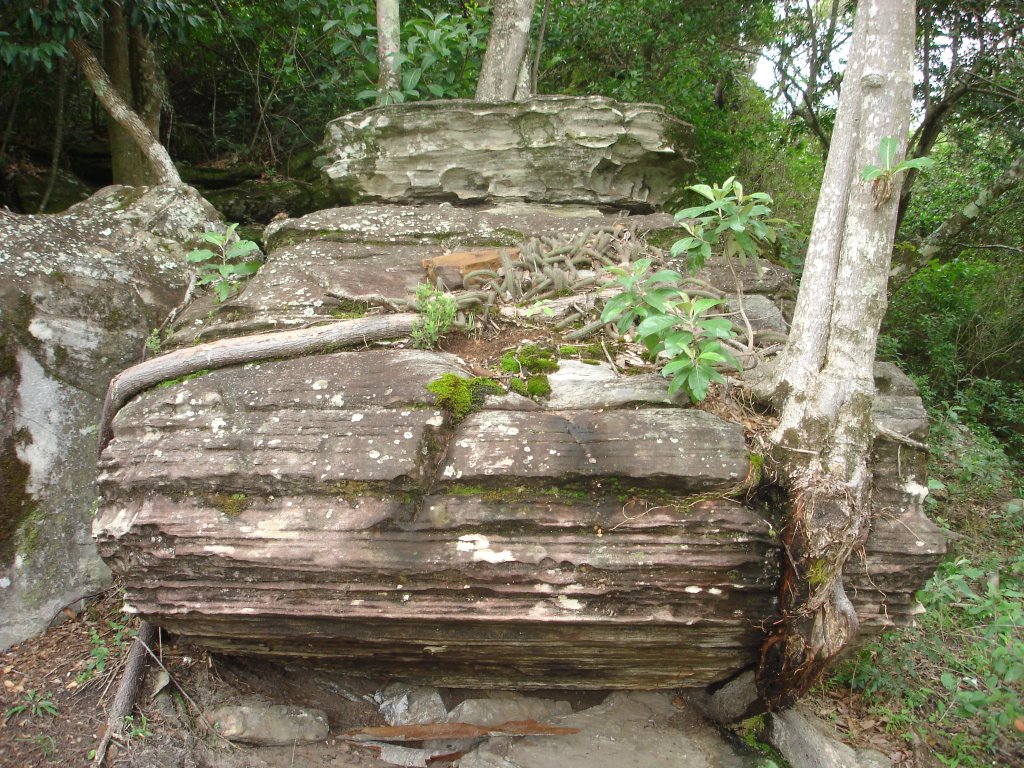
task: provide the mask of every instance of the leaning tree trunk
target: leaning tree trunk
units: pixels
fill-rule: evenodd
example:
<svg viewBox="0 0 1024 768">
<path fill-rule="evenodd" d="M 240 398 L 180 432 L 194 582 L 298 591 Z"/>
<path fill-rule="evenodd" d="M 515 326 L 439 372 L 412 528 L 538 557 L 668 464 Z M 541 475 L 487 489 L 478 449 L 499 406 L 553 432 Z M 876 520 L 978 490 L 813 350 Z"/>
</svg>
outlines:
<svg viewBox="0 0 1024 768">
<path fill-rule="evenodd" d="M 67 44 L 69 53 L 74 57 L 100 103 L 111 118 L 130 135 L 135 143 L 145 156 L 158 183 L 165 184 L 182 184 L 181 179 L 167 151 L 152 134 L 139 116 L 125 101 L 113 86 L 102 66 L 90 49 L 80 38 L 72 38 Z"/>
<path fill-rule="evenodd" d="M 813 226 L 789 343 L 780 360 L 774 396 L 782 401 L 779 425 L 771 436 L 771 452 L 791 502 L 783 541 L 787 550 L 780 590 L 781 616 L 765 642 L 756 680 L 761 697 L 770 709 L 788 706 L 820 678 L 859 629 L 857 617 L 843 586 L 842 570 L 851 553 L 866 537 L 870 510 L 868 456 L 874 434 L 871 410 L 874 397 L 873 369 L 878 331 L 886 306 L 886 284 L 896 223 L 899 177 L 868 184 L 859 180 L 863 167 L 878 163 L 882 137 L 896 137 L 905 151 L 911 104 L 914 42 L 914 0 L 861 0 L 824 178 Z"/>
<path fill-rule="evenodd" d="M 400 13 L 398 0 L 377 0 L 378 59 L 379 71 L 377 105 L 391 103 L 393 93 L 401 90 L 401 69 L 397 58 L 400 48 Z"/>
<path fill-rule="evenodd" d="M 535 0 L 495 0 L 493 7 L 493 18 L 486 51 L 476 91 L 476 100 L 495 102 L 509 102 L 514 97 L 522 63 L 528 51 L 530 30 Z"/>
</svg>

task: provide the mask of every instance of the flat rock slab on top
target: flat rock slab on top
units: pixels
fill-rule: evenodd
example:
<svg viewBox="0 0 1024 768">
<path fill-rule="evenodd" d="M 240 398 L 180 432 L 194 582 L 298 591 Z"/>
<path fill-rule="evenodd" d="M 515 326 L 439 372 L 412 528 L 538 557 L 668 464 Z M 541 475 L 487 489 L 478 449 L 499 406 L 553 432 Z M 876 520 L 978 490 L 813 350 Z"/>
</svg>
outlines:
<svg viewBox="0 0 1024 768">
<path fill-rule="evenodd" d="M 269 254 L 266 265 L 247 284 L 243 293 L 222 304 L 201 300 L 193 303 L 182 315 L 169 342 L 171 346 L 290 327 L 344 317 L 355 308 L 351 305 L 376 306 L 388 299 L 410 299 L 417 285 L 429 278 L 422 262 L 459 251 L 505 248 L 512 249 L 531 237 L 575 237 L 607 225 L 629 227 L 641 236 L 674 231 L 673 218 L 666 214 L 615 216 L 581 206 L 532 205 L 512 202 L 473 208 L 457 207 L 448 204 L 412 206 L 368 205 L 323 210 L 300 218 L 272 222 L 263 233 Z M 755 331 L 762 329 L 786 330 L 782 315 L 773 302 L 789 290 L 790 279 L 781 267 L 766 262 L 723 265 L 716 256 L 697 276 L 729 294 L 741 288 L 747 315 Z M 730 317 L 742 325 L 735 299 L 730 299 Z"/>
<path fill-rule="evenodd" d="M 623 103 L 602 97 L 545 96 L 519 102 L 497 104 L 460 100 L 431 101 L 376 107 L 341 117 L 329 123 L 319 163 L 341 202 L 382 201 L 402 203 L 447 200 L 470 202 L 517 199 L 540 203 L 585 203 L 648 211 L 665 202 L 692 174 L 694 166 L 688 155 L 693 142 L 693 128 L 656 105 Z"/>
</svg>

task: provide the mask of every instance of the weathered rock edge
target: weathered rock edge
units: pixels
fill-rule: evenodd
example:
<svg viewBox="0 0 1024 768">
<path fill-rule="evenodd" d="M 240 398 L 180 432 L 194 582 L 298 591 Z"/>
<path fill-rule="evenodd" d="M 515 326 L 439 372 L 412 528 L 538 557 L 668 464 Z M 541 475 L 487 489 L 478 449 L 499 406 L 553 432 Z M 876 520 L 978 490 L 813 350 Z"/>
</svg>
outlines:
<svg viewBox="0 0 1024 768">
<path fill-rule="evenodd" d="M 103 454 L 100 484 L 105 502 L 94 529 L 102 555 L 125 581 L 128 601 L 140 614 L 213 650 L 341 664 L 368 675 L 400 676 L 458 687 L 668 688 L 721 681 L 754 661 L 764 625 L 774 613 L 779 551 L 769 520 L 726 496 L 746 481 L 749 463 L 740 428 L 701 411 L 665 407 L 664 394 L 646 392 L 610 410 L 482 410 L 457 425 L 434 407 L 425 385 L 447 371 L 468 375 L 450 355 L 402 350 L 366 350 L 227 368 L 137 397 L 114 421 L 114 439 Z M 848 569 L 855 605 L 869 627 L 906 623 L 916 609 L 913 594 L 938 557 L 942 538 L 905 496 L 921 466 L 905 453 L 876 479 L 875 496 L 894 505 L 880 517 L 864 553 Z M 927 424 L 888 377 L 877 418 L 914 435 Z"/>
<path fill-rule="evenodd" d="M 426 101 L 372 108 L 331 120 L 317 163 L 342 202 L 384 201 L 394 203 L 453 201 L 464 203 L 517 199 L 540 203 L 576 203 L 595 204 L 647 212 L 664 203 L 691 175 L 695 166 L 687 155 L 693 143 L 693 127 L 669 115 L 661 105 L 622 103 L 604 97 L 544 96 L 520 102 L 498 104 L 463 100 Z"/>
<path fill-rule="evenodd" d="M 57 215 L 15 215 L 0 209 L 0 617 L 0 649 L 42 631 L 62 608 L 109 585 L 110 573 L 97 555 L 88 534 L 97 500 L 93 485 L 96 472 L 95 431 L 103 394 L 112 375 L 137 360 L 151 329 L 159 325 L 180 298 L 188 281 L 185 253 L 218 218 L 216 211 L 192 188 L 167 186 L 136 188 L 111 186 Z"/>
</svg>

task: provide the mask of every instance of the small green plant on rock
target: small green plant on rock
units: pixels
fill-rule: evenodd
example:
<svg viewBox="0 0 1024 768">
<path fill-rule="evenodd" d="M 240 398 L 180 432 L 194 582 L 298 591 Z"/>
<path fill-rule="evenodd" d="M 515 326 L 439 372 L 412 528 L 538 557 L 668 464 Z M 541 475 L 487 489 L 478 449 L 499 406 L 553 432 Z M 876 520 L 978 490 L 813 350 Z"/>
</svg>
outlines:
<svg viewBox="0 0 1024 768">
<path fill-rule="evenodd" d="M 622 289 L 621 293 L 607 302 L 601 316 L 603 322 L 615 322 L 618 333 L 625 333 L 636 326 L 636 334 L 653 358 L 666 360 L 661 373 L 670 380 L 669 393 L 673 394 L 681 389 L 696 403 L 705 399 L 711 382 L 724 383 L 725 379 L 714 367 L 724 365 L 739 368 L 737 361 L 722 345 L 721 341 L 735 336 L 731 321 L 726 318 L 707 317 L 706 313 L 720 304 L 718 299 L 692 298 L 680 288 L 683 277 L 675 270 L 661 270 L 651 273 L 651 260 L 641 258 L 627 268 L 617 267 L 607 268 Z"/>
<path fill-rule="evenodd" d="M 203 240 L 214 247 L 191 250 L 186 257 L 189 262 L 195 264 L 198 275 L 197 286 L 212 285 L 219 301 L 224 302 L 238 290 L 237 278 L 253 275 L 260 269 L 261 261 L 245 258 L 260 249 L 254 241 L 243 239 L 233 239 L 238 225 L 234 223 L 228 226 L 225 232 L 209 231 L 203 234 Z"/>
<path fill-rule="evenodd" d="M 674 216 L 689 236 L 677 240 L 670 250 L 673 257 L 685 256 L 691 273 L 700 269 L 712 254 L 712 249 L 721 244 L 726 257 L 739 257 L 742 264 L 748 258 L 756 259 L 764 248 L 776 242 L 782 220 L 771 218 L 772 197 L 765 193 L 745 194 L 740 182 L 731 176 L 721 186 L 695 185 L 686 188 L 709 200 L 707 204 L 692 207 L 679 211 Z"/>
<path fill-rule="evenodd" d="M 489 394 L 501 394 L 505 391 L 497 381 L 485 378 L 465 378 L 452 373 L 447 373 L 427 384 L 427 390 L 435 395 L 435 405 L 450 412 L 453 421 L 457 423 L 482 404 L 484 397 Z"/>
<path fill-rule="evenodd" d="M 456 317 L 457 307 L 454 298 L 428 284 L 419 284 L 416 290 L 415 306 L 421 317 L 414 325 L 412 332 L 413 346 L 419 349 L 431 349 L 437 346 L 441 336 L 449 329 Z"/>
<path fill-rule="evenodd" d="M 156 355 L 160 353 L 162 345 L 162 340 L 160 330 L 159 328 L 153 328 L 150 334 L 145 341 L 145 349 L 151 354 Z"/>
</svg>

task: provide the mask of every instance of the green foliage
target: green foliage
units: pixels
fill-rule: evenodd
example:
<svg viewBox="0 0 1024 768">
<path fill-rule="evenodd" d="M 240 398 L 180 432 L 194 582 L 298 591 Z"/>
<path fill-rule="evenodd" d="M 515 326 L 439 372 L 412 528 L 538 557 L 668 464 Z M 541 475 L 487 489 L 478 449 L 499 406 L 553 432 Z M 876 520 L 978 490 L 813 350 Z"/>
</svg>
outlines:
<svg viewBox="0 0 1024 768">
<path fill-rule="evenodd" d="M 909 158 L 897 163 L 896 159 L 899 148 L 898 138 L 886 136 L 880 140 L 879 151 L 881 166 L 869 165 L 862 168 L 861 179 L 872 183 L 872 192 L 876 209 L 891 199 L 895 175 L 912 170 L 924 171 L 934 166 L 934 162 L 931 158 L 925 157 Z"/>
<path fill-rule="evenodd" d="M 500 394 L 505 391 L 497 381 L 485 378 L 465 378 L 452 373 L 447 373 L 427 384 L 427 390 L 435 395 L 435 405 L 451 413 L 453 422 L 457 423 L 482 404 L 484 397 L 489 394 Z"/>
<path fill-rule="evenodd" d="M 58 709 L 51 699 L 35 689 L 31 689 L 26 692 L 22 702 L 9 708 L 4 714 L 4 723 L 12 717 L 26 712 L 33 718 L 44 715 L 55 717 L 58 713 Z"/>
<path fill-rule="evenodd" d="M 880 139 L 879 154 L 882 166 L 867 165 L 862 171 L 862 181 L 874 181 L 884 177 L 891 178 L 900 173 L 905 173 L 912 169 L 922 171 L 930 169 L 934 166 L 935 161 L 928 157 L 908 158 L 897 163 L 896 158 L 899 147 L 899 143 L 897 137 L 886 137 Z"/>
<path fill-rule="evenodd" d="M 1022 749 L 1017 723 L 1024 713 L 1024 503 L 1002 501 L 1009 495 L 1021 495 L 1021 480 L 999 442 L 982 426 L 962 422 L 960 408 L 932 408 L 931 453 L 929 461 L 929 515 L 958 536 L 950 545 L 957 547 L 917 596 L 926 610 L 914 626 L 891 632 L 865 646 L 856 657 L 837 668 L 837 681 L 863 694 L 870 715 L 882 717 L 894 734 L 909 739 L 915 731 L 933 745 L 942 764 L 970 768 L 1013 763 L 1007 756 Z M 920 380 L 925 400 L 933 398 L 925 380 Z"/>
<path fill-rule="evenodd" d="M 779 220 L 770 218 L 772 198 L 764 193 L 745 194 L 742 185 L 733 177 L 729 177 L 722 186 L 701 184 L 686 187 L 710 201 L 706 204 L 683 209 L 675 214 L 675 218 L 690 235 L 679 240 L 670 248 L 673 258 L 684 254 L 692 273 L 700 269 L 711 256 L 713 249 L 721 243 L 726 257 L 738 257 L 743 264 L 748 257 L 755 260 L 765 247 L 776 242 Z"/>
<path fill-rule="evenodd" d="M 681 389 L 696 403 L 705 399 L 711 382 L 724 383 L 725 379 L 714 367 L 724 365 L 740 367 L 719 341 L 736 336 L 730 320 L 720 317 L 706 317 L 706 313 L 720 304 L 720 300 L 705 298 L 692 298 L 679 287 L 683 279 L 679 273 L 672 270 L 660 270 L 651 274 L 651 260 L 642 259 L 632 263 L 628 269 L 619 267 L 607 268 L 623 291 L 606 303 L 601 316 L 603 322 L 615 322 L 618 331 L 623 334 L 636 326 L 636 334 L 652 356 L 667 360 L 660 372 L 670 379 L 669 392 L 674 393 Z"/>
<path fill-rule="evenodd" d="M 933 407 L 946 402 L 943 412 L 955 413 L 958 420 L 984 427 L 994 437 L 1004 442 L 1014 457 L 1024 458 L 1024 436 L 1018 426 L 1024 422 L 1024 360 L 1021 355 L 1024 344 L 1019 329 L 1024 326 L 1024 274 L 1010 263 L 967 253 L 947 264 L 933 263 L 915 275 L 893 295 L 883 326 L 885 355 L 898 361 L 925 386 L 924 391 Z"/>
<path fill-rule="evenodd" d="M 456 318 L 457 306 L 453 297 L 427 284 L 419 284 L 416 290 L 415 306 L 421 317 L 414 325 L 412 332 L 413 346 L 420 349 L 431 349 L 436 347 L 441 337 L 450 327 Z"/>
<path fill-rule="evenodd" d="M 104 15 L 102 0 L 51 0 L 42 3 L 31 0 L 5 0 L 0 16 L 0 59 L 6 66 L 17 66 L 29 69 L 40 67 L 48 71 L 52 70 L 54 63 L 66 54 L 66 43 L 73 38 L 86 36 L 98 28 Z M 159 33 L 176 34 L 180 39 L 187 29 L 200 25 L 201 21 L 189 4 L 170 0 L 136 0 L 125 4 L 125 13 L 129 24 L 151 35 Z"/>
<path fill-rule="evenodd" d="M 414 6 L 410 15 L 401 21 L 400 50 L 395 59 L 401 70 L 401 88 L 384 94 L 384 103 L 399 103 L 427 98 L 472 98 L 488 32 L 487 9 L 474 2 L 463 3 L 461 16 L 441 10 L 433 11 L 421 5 Z M 336 55 L 353 54 L 361 64 L 360 72 L 366 86 L 356 94 L 359 101 L 374 101 L 378 99 L 377 33 L 374 6 L 369 3 L 351 3 L 343 7 L 342 17 L 326 20 L 322 28 L 333 36 L 332 52 Z"/>
<path fill-rule="evenodd" d="M 145 349 L 151 354 L 156 355 L 160 353 L 162 345 L 162 340 L 160 330 L 159 328 L 153 328 L 150 333 L 145 342 Z"/>
<path fill-rule="evenodd" d="M 134 739 L 142 739 L 152 735 L 148 728 L 148 721 L 145 714 L 140 713 L 137 717 L 130 715 L 124 716 L 124 728 L 125 736 L 128 742 Z"/>
<path fill-rule="evenodd" d="M 728 3 L 680 3 L 675 0 L 582 0 L 552 4 L 538 83 L 542 92 L 584 95 L 600 94 L 622 100 L 663 104 L 672 113 L 695 127 L 695 155 L 698 179 L 720 179 L 743 170 L 736 161 L 745 148 L 760 141 L 773 114 L 767 99 L 745 100 L 751 83 L 745 73 L 751 65 L 746 50 L 760 49 L 774 33 L 773 0 L 740 0 Z"/>
<path fill-rule="evenodd" d="M 224 233 L 209 231 L 203 234 L 203 240 L 213 246 L 215 250 L 208 248 L 196 249 L 189 252 L 186 257 L 187 261 L 196 265 L 198 275 L 197 286 L 212 285 L 219 302 L 225 301 L 238 290 L 238 278 L 250 276 L 256 273 L 263 263 L 257 259 L 246 260 L 247 256 L 259 250 L 258 244 L 250 240 L 233 238 L 238 225 L 234 223 L 229 225 Z"/>
<path fill-rule="evenodd" d="M 76 682 L 81 685 L 106 672 L 111 651 L 123 649 L 127 643 L 127 638 L 134 635 L 134 630 L 130 629 L 127 624 L 108 619 L 107 624 L 113 634 L 109 638 L 100 635 L 96 627 L 90 627 L 90 656 L 86 663 L 84 668 L 76 677 Z"/>
<path fill-rule="evenodd" d="M 878 711 L 890 713 L 889 721 L 902 736 L 924 725 L 935 732 L 948 734 L 938 751 L 946 765 L 988 766 L 1009 741 L 1022 738 L 1015 730 L 1015 723 L 1024 713 L 1024 556 L 1019 552 L 1007 562 L 992 560 L 976 564 L 965 558 L 948 559 L 918 596 L 927 611 L 916 627 L 868 644 L 856 659 L 840 669 L 839 678 L 854 690 L 862 691 Z"/>
</svg>

